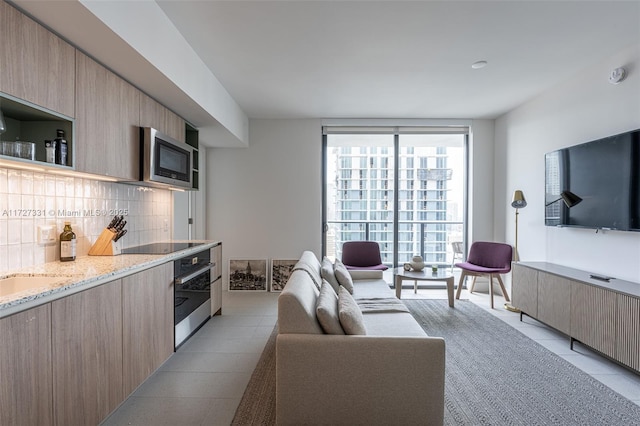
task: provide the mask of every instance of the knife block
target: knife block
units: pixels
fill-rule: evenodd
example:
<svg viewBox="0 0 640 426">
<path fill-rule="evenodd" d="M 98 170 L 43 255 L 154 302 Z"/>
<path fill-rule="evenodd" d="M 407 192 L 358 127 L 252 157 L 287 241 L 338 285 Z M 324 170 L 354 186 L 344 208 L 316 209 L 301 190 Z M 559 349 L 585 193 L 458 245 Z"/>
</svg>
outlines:
<svg viewBox="0 0 640 426">
<path fill-rule="evenodd" d="M 113 239 L 115 236 L 117 234 L 109 229 L 104 229 L 96 241 L 90 249 L 87 255 L 94 256 L 113 256 L 121 254 L 121 246 L 118 242 L 114 242 Z"/>
</svg>

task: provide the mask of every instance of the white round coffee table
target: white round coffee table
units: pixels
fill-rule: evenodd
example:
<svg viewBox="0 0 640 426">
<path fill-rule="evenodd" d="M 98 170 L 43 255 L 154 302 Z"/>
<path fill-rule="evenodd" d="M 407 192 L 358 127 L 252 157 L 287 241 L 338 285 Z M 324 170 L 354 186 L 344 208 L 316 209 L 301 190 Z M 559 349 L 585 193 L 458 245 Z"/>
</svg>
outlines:
<svg viewBox="0 0 640 426">
<path fill-rule="evenodd" d="M 402 267 L 398 267 L 393 270 L 394 277 L 395 282 L 396 296 L 399 300 L 401 298 L 402 284 L 403 280 L 414 280 L 414 292 L 417 292 L 417 281 L 446 281 L 448 301 L 450 307 L 454 307 L 454 277 L 452 273 L 448 272 L 448 268 L 439 268 L 437 272 L 432 272 L 431 268 L 426 268 L 422 271 L 407 271 Z"/>
</svg>

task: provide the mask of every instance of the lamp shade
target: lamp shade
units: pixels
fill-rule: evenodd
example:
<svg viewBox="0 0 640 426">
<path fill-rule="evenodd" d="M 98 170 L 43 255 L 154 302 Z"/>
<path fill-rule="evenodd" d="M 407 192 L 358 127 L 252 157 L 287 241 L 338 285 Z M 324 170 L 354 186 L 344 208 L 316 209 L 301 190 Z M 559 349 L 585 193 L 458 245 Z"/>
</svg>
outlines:
<svg viewBox="0 0 640 426">
<path fill-rule="evenodd" d="M 569 208 L 573 207 L 578 204 L 582 201 L 582 198 L 581 198 L 575 194 L 569 191 L 564 191 L 561 193 L 561 197 L 567 207 Z"/>
<path fill-rule="evenodd" d="M 527 206 L 527 203 L 523 193 L 521 190 L 516 190 L 513 195 L 511 206 L 515 208 L 523 208 Z"/>
<path fill-rule="evenodd" d="M 581 198 L 575 194 L 569 191 L 564 191 L 560 194 L 560 198 L 557 199 L 551 202 L 545 204 L 545 207 L 549 206 L 554 203 L 558 201 L 563 200 L 563 201 L 568 208 L 571 208 L 578 204 L 582 201 L 582 198 Z"/>
</svg>

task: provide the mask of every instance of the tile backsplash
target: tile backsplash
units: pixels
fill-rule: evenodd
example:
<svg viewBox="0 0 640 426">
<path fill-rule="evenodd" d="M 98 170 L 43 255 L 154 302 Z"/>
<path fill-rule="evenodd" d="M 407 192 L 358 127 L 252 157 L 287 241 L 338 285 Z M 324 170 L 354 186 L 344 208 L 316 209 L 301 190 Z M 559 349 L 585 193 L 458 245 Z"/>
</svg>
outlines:
<svg viewBox="0 0 640 426">
<path fill-rule="evenodd" d="M 66 221 L 70 221 L 77 238 L 77 256 L 84 256 L 114 215 L 123 214 L 128 232 L 120 241 L 123 248 L 172 238 L 173 195 L 170 190 L 154 189 L 125 184 L 99 181 L 85 178 L 69 177 L 37 172 L 0 168 L 0 272 L 59 260 L 59 243 L 38 244 L 37 227 L 41 225 L 53 225 L 57 241 Z"/>
</svg>

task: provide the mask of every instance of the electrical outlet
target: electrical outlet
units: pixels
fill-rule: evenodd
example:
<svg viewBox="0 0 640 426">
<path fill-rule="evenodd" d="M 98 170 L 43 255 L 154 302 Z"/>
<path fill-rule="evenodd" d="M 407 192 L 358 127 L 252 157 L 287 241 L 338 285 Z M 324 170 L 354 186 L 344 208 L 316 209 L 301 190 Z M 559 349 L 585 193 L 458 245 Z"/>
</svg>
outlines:
<svg viewBox="0 0 640 426">
<path fill-rule="evenodd" d="M 38 243 L 43 245 L 55 243 L 57 238 L 56 237 L 56 231 L 55 226 L 51 225 L 38 225 L 37 228 L 37 237 Z"/>
</svg>

